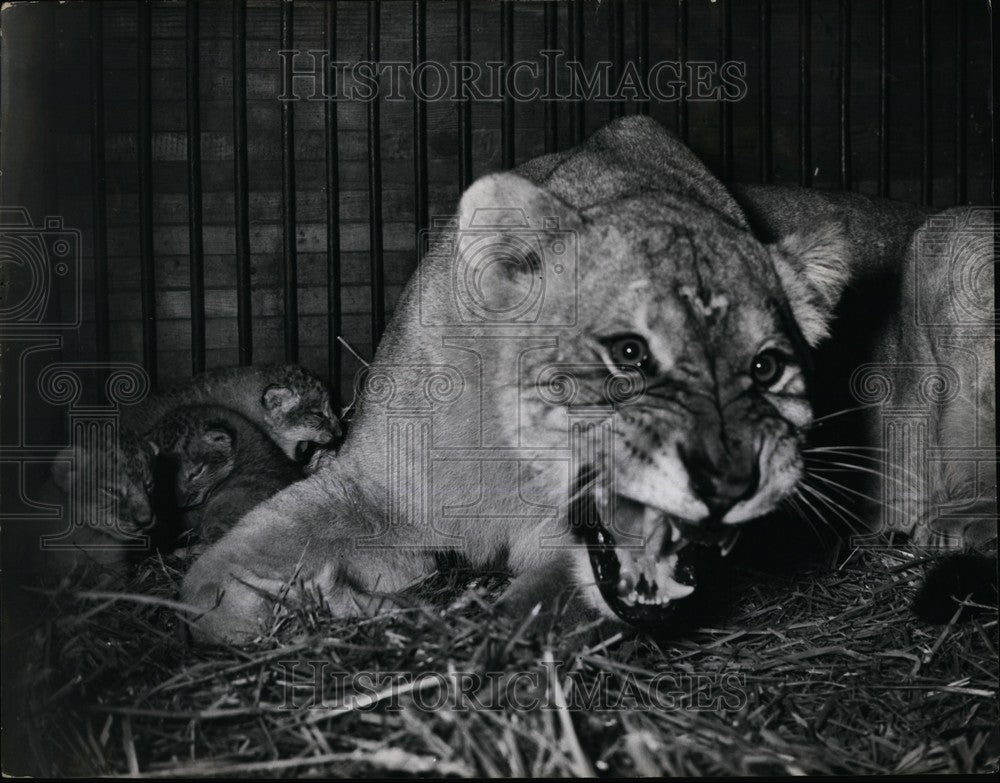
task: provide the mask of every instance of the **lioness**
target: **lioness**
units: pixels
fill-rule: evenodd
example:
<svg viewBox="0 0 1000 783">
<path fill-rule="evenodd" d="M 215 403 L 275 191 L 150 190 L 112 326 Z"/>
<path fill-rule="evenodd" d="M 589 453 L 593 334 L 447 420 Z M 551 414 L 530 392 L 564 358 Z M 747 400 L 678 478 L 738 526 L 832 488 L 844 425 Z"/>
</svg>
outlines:
<svg viewBox="0 0 1000 783">
<path fill-rule="evenodd" d="M 182 585 L 182 600 L 204 611 L 194 628 L 197 637 L 238 642 L 254 634 L 286 587 L 320 592 L 335 613 L 360 614 L 434 570 L 436 553 L 454 549 L 475 565 L 505 560 L 516 577 L 504 599 L 512 607 L 531 605 L 568 577 L 595 612 L 647 625 L 667 619 L 730 548 L 742 524 L 772 510 L 795 489 L 803 473 L 801 445 L 814 417 L 807 396 L 811 349 L 827 336 L 831 314 L 850 276 L 851 241 L 837 221 L 819 221 L 768 244 L 758 240 L 737 201 L 678 140 L 649 118 L 631 117 L 612 122 L 575 150 L 530 161 L 514 172 L 485 176 L 464 192 L 454 221 L 441 228 L 403 294 L 360 393 L 356 419 L 336 461 L 258 506 L 195 563 Z"/>
<path fill-rule="evenodd" d="M 868 497 L 858 512 L 883 533 L 899 533 L 917 545 L 949 549 L 982 544 L 996 537 L 997 510 L 995 408 L 994 210 L 986 207 L 958 207 L 938 212 L 846 193 L 827 193 L 787 187 L 745 186 L 734 191 L 759 236 L 771 240 L 819 219 L 837 222 L 851 242 L 851 281 L 835 312 L 833 335 L 814 357 L 821 376 L 814 398 L 824 413 L 834 416 L 836 433 L 823 438 L 842 462 L 856 446 L 867 453 L 868 467 L 854 473 L 856 498 Z"/>
</svg>

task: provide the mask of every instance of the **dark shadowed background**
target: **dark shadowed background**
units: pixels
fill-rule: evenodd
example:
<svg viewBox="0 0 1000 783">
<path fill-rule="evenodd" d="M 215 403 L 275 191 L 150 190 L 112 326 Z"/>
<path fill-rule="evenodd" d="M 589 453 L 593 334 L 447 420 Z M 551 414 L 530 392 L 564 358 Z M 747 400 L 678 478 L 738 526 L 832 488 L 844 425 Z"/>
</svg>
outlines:
<svg viewBox="0 0 1000 783">
<path fill-rule="evenodd" d="M 447 100 L 426 102 L 426 137 L 415 137 L 414 98 L 404 82 L 403 101 L 378 101 L 380 182 L 372 180 L 369 104 L 355 99 L 336 102 L 336 136 L 326 135 L 325 101 L 296 101 L 293 107 L 294 213 L 283 223 L 283 164 L 281 83 L 282 1 L 252 0 L 245 4 L 245 60 L 248 247 L 238 248 L 234 129 L 243 113 L 234 103 L 234 31 L 243 3 L 123 2 L 7 5 L 3 12 L 2 204 L 26 208 L 36 228 L 50 215 L 81 231 L 82 287 L 80 327 L 60 330 L 63 359 L 144 362 L 159 383 L 185 378 L 200 367 L 295 358 L 335 382 L 346 404 L 359 363 L 347 352 L 332 349 L 330 334 L 341 334 L 365 360 L 373 355 L 372 256 L 383 267 L 386 316 L 415 264 L 415 236 L 424 219 L 414 212 L 423 184 L 415 179 L 415 153 L 427 151 L 427 214 L 449 214 L 461 190 L 460 159 L 467 157 L 474 177 L 573 143 L 619 111 L 636 112 L 638 104 L 580 101 L 512 103 L 504 129 L 502 102 L 474 101 L 468 109 L 469 134 L 461 134 L 462 104 Z M 990 200 L 991 151 L 989 17 L 985 1 L 759 2 L 520 2 L 512 4 L 387 0 L 379 5 L 377 36 L 368 2 L 340 2 L 328 21 L 323 3 L 300 0 L 284 6 L 295 50 L 326 49 L 326 23 L 333 24 L 337 60 L 366 60 L 373 38 L 384 61 L 414 61 L 414 16 L 425 12 L 426 59 L 440 62 L 493 60 L 512 59 L 538 61 L 547 43 L 592 67 L 598 62 L 652 64 L 662 60 L 746 62 L 747 93 L 738 101 L 651 102 L 650 114 L 684 134 L 694 150 L 720 175 L 744 182 L 808 183 L 821 188 L 843 187 L 941 207 Z M 190 242 L 188 131 L 192 117 L 200 124 L 201 254 Z M 336 157 L 339 281 L 328 250 L 328 158 Z M 74 286 L 54 281 L 54 305 L 73 309 Z M 199 100 L 189 113 L 187 76 L 196 64 Z M 381 191 L 380 224 L 368 201 L 371 188 Z M 204 321 L 190 291 L 203 279 Z M 196 58 L 186 59 L 197 21 Z M 373 222 L 383 245 L 370 252 Z M 241 351 L 239 289 L 245 301 Z M 458 20 L 468 17 L 467 40 Z M 143 193 L 148 221 L 142 229 Z"/>
</svg>

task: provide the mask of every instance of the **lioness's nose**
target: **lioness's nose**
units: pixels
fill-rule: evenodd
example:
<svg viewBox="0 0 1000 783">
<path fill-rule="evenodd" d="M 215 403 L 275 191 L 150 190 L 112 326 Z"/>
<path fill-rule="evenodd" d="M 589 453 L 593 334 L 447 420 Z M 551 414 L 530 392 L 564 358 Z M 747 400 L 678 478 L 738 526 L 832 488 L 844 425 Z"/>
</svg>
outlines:
<svg viewBox="0 0 1000 783">
<path fill-rule="evenodd" d="M 753 495 L 759 484 L 758 460 L 755 453 L 745 453 L 738 448 L 734 454 L 723 448 L 707 448 L 703 442 L 687 446 L 679 445 L 678 454 L 687 471 L 692 491 L 707 505 L 710 519 L 719 520 L 737 503 Z"/>
</svg>

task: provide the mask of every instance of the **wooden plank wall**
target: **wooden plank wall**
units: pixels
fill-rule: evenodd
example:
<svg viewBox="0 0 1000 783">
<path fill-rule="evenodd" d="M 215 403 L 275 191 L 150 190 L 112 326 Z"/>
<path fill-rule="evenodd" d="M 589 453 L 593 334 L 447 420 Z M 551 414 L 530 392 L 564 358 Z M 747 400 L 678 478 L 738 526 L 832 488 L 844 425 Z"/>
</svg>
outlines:
<svg viewBox="0 0 1000 783">
<path fill-rule="evenodd" d="M 161 3 L 153 7 L 153 167 L 155 226 L 156 305 L 161 383 L 191 374 L 188 263 L 183 3 Z M 282 309 L 279 0 L 250 0 L 247 24 L 248 105 L 254 361 L 282 360 Z M 227 2 L 204 2 L 201 11 L 201 144 L 203 165 L 207 364 L 214 367 L 237 362 L 233 181 L 231 5 Z M 139 361 L 141 353 L 136 139 L 136 4 L 107 1 L 104 19 L 108 235 L 113 359 Z M 323 103 L 300 100 L 295 107 L 300 361 L 326 375 L 326 280 Z M 363 358 L 370 358 L 366 104 L 339 102 L 344 336 Z M 412 100 L 404 88 L 405 102 L 382 102 L 382 135 L 386 293 L 389 310 L 414 267 Z M 892 197 L 915 201 L 920 197 L 919 18 L 915 1 L 892 0 L 891 145 Z M 833 0 L 814 0 L 812 7 L 811 132 L 815 187 L 835 187 L 838 179 L 838 4 Z M 855 190 L 876 192 L 878 77 L 878 3 L 853 3 L 852 62 L 852 152 Z M 798 183 L 798 6 L 794 1 L 772 1 L 772 97 L 774 182 Z M 951 3 L 932 3 L 934 204 L 950 206 L 954 194 L 955 40 Z M 738 181 L 759 180 L 757 68 L 758 4 L 732 2 L 732 58 L 748 61 L 748 96 L 732 106 L 733 174 Z M 982 3 L 969 5 L 969 200 L 986 204 L 989 185 L 988 37 Z M 444 100 L 427 105 L 431 215 L 449 214 L 458 196 L 457 105 Z M 477 176 L 500 168 L 500 104 L 479 102 L 473 106 L 473 167 Z M 721 3 L 689 0 L 689 60 L 719 60 Z M 411 61 L 412 3 L 395 0 L 382 5 L 382 59 Z M 427 12 L 427 58 L 447 63 L 456 59 L 456 3 L 430 0 Z M 689 102 L 690 146 L 714 168 L 720 166 L 720 104 Z M 365 58 L 367 10 L 364 2 L 338 3 L 338 58 L 346 61 Z M 543 41 L 543 2 L 518 2 L 514 10 L 515 58 L 536 60 Z M 500 60 L 499 7 L 492 3 L 472 3 L 472 59 Z M 520 162 L 543 152 L 543 105 L 516 104 L 516 157 Z M 650 62 L 674 58 L 674 3 L 650 2 Z M 609 3 L 585 3 L 586 63 L 608 57 Z M 302 50 L 322 48 L 322 3 L 296 0 L 295 45 Z M 625 56 L 634 52 L 633 5 L 626 3 Z M 588 131 L 607 120 L 606 104 L 587 106 Z M 345 353 L 343 395 L 349 401 L 351 378 L 361 365 Z M 677 106 L 655 103 L 651 114 L 672 127 Z M 559 3 L 559 47 L 567 49 L 567 4 Z M 558 118 L 562 146 L 568 145 L 568 110 Z M 93 329 L 92 308 L 80 340 L 85 345 Z"/>
</svg>

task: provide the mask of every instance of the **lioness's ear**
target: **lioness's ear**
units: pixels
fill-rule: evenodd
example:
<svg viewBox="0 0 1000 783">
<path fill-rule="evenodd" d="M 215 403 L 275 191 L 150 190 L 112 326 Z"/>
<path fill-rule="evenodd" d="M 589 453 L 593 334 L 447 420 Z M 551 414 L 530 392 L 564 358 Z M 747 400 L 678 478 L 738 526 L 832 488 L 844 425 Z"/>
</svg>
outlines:
<svg viewBox="0 0 1000 783">
<path fill-rule="evenodd" d="M 458 300 L 475 318 L 490 321 L 531 321 L 541 316 L 531 308 L 531 302 L 547 298 L 558 299 L 561 290 L 570 291 L 574 280 L 578 232 L 584 221 L 577 211 L 554 195 L 515 173 L 500 173 L 480 178 L 465 191 L 459 204 L 456 243 L 456 279 Z"/>
<path fill-rule="evenodd" d="M 496 228 L 547 230 L 554 228 L 571 229 L 580 221 L 579 213 L 556 196 L 521 176 L 507 172 L 483 176 L 468 187 L 463 194 L 459 206 L 459 229 Z"/>
<path fill-rule="evenodd" d="M 841 228 L 835 224 L 824 224 L 811 231 L 792 234 L 769 246 L 775 267 L 797 322 L 808 343 L 813 347 L 829 335 L 829 321 L 850 276 L 850 248 Z"/>
</svg>

